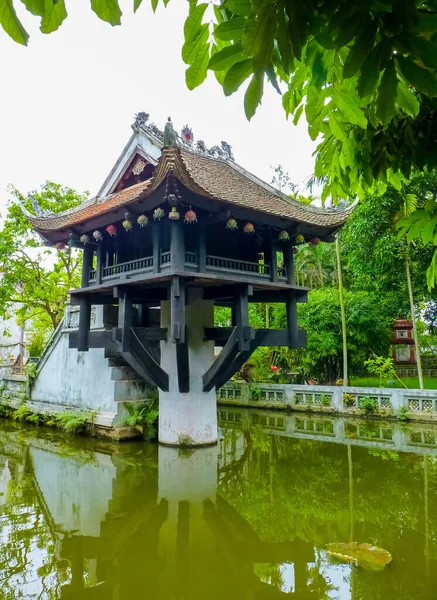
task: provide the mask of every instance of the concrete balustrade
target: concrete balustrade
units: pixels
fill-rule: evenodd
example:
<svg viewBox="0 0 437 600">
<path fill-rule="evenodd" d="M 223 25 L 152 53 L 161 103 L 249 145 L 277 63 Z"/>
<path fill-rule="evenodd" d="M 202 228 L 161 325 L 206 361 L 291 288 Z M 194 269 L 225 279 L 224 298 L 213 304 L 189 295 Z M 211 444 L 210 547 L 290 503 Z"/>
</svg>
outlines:
<svg viewBox="0 0 437 600">
<path fill-rule="evenodd" d="M 272 408 L 286 410 L 320 413 L 333 413 L 347 415 L 367 415 L 372 414 L 383 417 L 395 417 L 401 415 L 412 420 L 423 421 L 437 421 L 437 390 L 425 390 L 390 388 L 367 388 L 347 386 L 332 386 L 277 384 L 249 384 L 245 382 L 230 381 L 217 392 L 217 403 L 239 406 L 259 408 Z"/>
</svg>

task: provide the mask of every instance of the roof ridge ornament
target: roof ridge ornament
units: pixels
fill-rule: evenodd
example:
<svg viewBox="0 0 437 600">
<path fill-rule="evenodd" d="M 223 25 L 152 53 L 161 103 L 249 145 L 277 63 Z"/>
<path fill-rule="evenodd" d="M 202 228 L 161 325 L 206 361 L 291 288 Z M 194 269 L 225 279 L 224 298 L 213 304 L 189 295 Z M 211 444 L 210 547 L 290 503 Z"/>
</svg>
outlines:
<svg viewBox="0 0 437 600">
<path fill-rule="evenodd" d="M 164 147 L 177 147 L 176 133 L 175 133 L 172 121 L 171 122 L 171 117 L 168 117 L 168 118 L 166 125 L 165 124 L 163 143 Z"/>
<path fill-rule="evenodd" d="M 180 133 L 174 132 L 176 142 L 169 146 L 177 146 L 191 151 L 197 154 L 213 158 L 220 158 L 226 160 L 235 160 L 232 151 L 232 146 L 225 141 L 221 141 L 219 145 L 215 145 L 210 148 L 208 148 L 203 140 L 198 140 L 194 141 L 194 135 L 192 130 L 188 125 L 184 125 Z M 165 146 L 169 145 L 164 140 L 165 133 L 154 123 L 149 120 L 149 114 L 145 112 L 140 112 L 135 115 L 135 120 L 132 126 L 133 131 L 137 133 L 141 131 L 154 137 Z M 169 117 L 169 122 L 173 125 Z"/>
</svg>

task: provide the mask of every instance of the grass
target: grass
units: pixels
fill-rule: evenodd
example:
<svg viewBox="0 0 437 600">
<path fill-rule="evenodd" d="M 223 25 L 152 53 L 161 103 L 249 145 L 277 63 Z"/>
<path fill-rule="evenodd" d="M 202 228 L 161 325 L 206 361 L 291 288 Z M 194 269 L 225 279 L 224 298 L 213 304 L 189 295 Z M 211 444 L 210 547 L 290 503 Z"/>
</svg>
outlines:
<svg viewBox="0 0 437 600">
<path fill-rule="evenodd" d="M 371 387 L 380 388 L 380 382 L 379 377 L 352 377 L 350 383 L 351 386 L 360 387 Z M 419 389 L 419 381 L 417 377 L 406 377 L 401 379 L 408 389 Z M 424 389 L 437 389 L 437 378 L 433 377 L 424 377 Z M 398 380 L 394 379 L 394 385 L 393 385 L 387 387 L 403 388 L 402 384 Z M 383 386 L 385 386 L 387 382 L 383 382 Z"/>
<path fill-rule="evenodd" d="M 12 417 L 13 419 L 22 423 L 26 422 L 36 425 L 41 425 L 58 428 L 68 433 L 82 433 L 86 431 L 89 422 L 93 422 L 95 417 L 94 412 L 67 412 L 51 414 L 49 413 L 42 414 L 32 410 L 25 404 L 20 405 L 17 409 L 12 409 L 3 403 L 0 407 L 0 417 Z"/>
</svg>

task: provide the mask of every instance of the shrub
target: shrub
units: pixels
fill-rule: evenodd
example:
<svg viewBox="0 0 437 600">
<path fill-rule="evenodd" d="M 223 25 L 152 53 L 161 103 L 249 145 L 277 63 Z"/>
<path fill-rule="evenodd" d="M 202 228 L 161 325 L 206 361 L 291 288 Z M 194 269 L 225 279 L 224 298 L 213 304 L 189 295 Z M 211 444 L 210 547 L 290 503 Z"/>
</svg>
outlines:
<svg viewBox="0 0 437 600">
<path fill-rule="evenodd" d="M 328 394 L 322 394 L 321 399 L 321 404 L 324 406 L 330 406 L 331 404 L 331 396 Z"/>
<path fill-rule="evenodd" d="M 364 397 L 359 399 L 359 408 L 363 409 L 367 412 L 373 412 L 378 409 L 378 402 L 375 398 L 369 397 Z"/>
<path fill-rule="evenodd" d="M 348 393 L 344 393 L 343 396 L 344 403 L 349 407 L 353 407 L 355 404 L 355 396 L 352 394 Z"/>
<path fill-rule="evenodd" d="M 61 413 L 55 413 L 54 418 L 57 426 L 66 432 L 71 433 L 78 433 L 82 432 L 86 429 L 87 425 L 90 415 L 89 413 L 77 413 L 63 412 Z M 48 422 L 49 418 L 45 421 Z"/>
<path fill-rule="evenodd" d="M 408 416 L 408 412 L 406 408 L 403 406 L 401 406 L 398 412 L 398 417 L 400 421 L 406 422 L 410 421 L 410 417 Z"/>
</svg>

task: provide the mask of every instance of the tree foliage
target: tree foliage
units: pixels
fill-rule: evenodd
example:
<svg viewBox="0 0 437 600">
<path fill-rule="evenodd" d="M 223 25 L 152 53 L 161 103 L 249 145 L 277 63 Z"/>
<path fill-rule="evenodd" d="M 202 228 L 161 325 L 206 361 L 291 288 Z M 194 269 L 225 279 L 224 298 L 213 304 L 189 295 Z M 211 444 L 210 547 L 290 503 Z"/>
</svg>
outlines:
<svg viewBox="0 0 437 600">
<path fill-rule="evenodd" d="M 22 195 L 16 188 L 11 188 L 11 195 L 0 236 L 0 269 L 2 274 L 0 281 L 0 316 L 6 317 L 13 313 L 21 323 L 31 319 L 35 328 L 44 331 L 55 328 L 62 318 L 67 300 L 67 291 L 79 284 L 79 274 L 80 256 L 77 251 L 67 248 L 59 251 L 51 248 L 43 248 L 43 243 L 19 208 L 21 202 L 31 211 L 31 199 Z M 83 201 L 86 197 L 72 189 L 52 182 L 46 182 L 39 191 L 31 192 L 43 209 L 58 212 L 74 207 Z"/>
<path fill-rule="evenodd" d="M 187 4 L 182 60 L 187 64 L 186 81 L 189 90 L 198 87 L 212 70 L 226 95 L 231 95 L 245 83 L 244 108 L 248 120 L 252 118 L 261 102 L 266 85 L 272 85 L 282 97 L 283 111 L 296 123 L 304 113 L 311 138 L 318 141 L 314 175 L 324 178 L 323 198 L 344 198 L 358 193 L 362 195 L 378 181 L 400 188 L 414 169 L 437 168 L 436 138 L 437 124 L 437 0 L 353 0 L 227 0 L 211 5 L 200 0 L 190 0 Z M 41 20 L 41 32 L 49 33 L 58 29 L 68 15 L 64 0 L 21 0 L 26 8 Z M 0 5 L 0 25 L 18 43 L 27 44 L 28 35 L 16 14 L 13 1 L 7 0 Z M 91 8 L 99 18 L 113 25 L 120 25 L 122 14 L 117 0 L 91 0 Z M 437 213 L 434 205 L 414 221 L 416 235 L 424 231 L 428 235 Z M 431 287 L 437 279 L 437 249 L 427 275 Z M 143 0 L 134 0 L 134 12 L 141 6 Z M 160 0 L 150 0 L 154 11 Z M 162 0 L 164 7 L 170 1 Z"/>
</svg>

